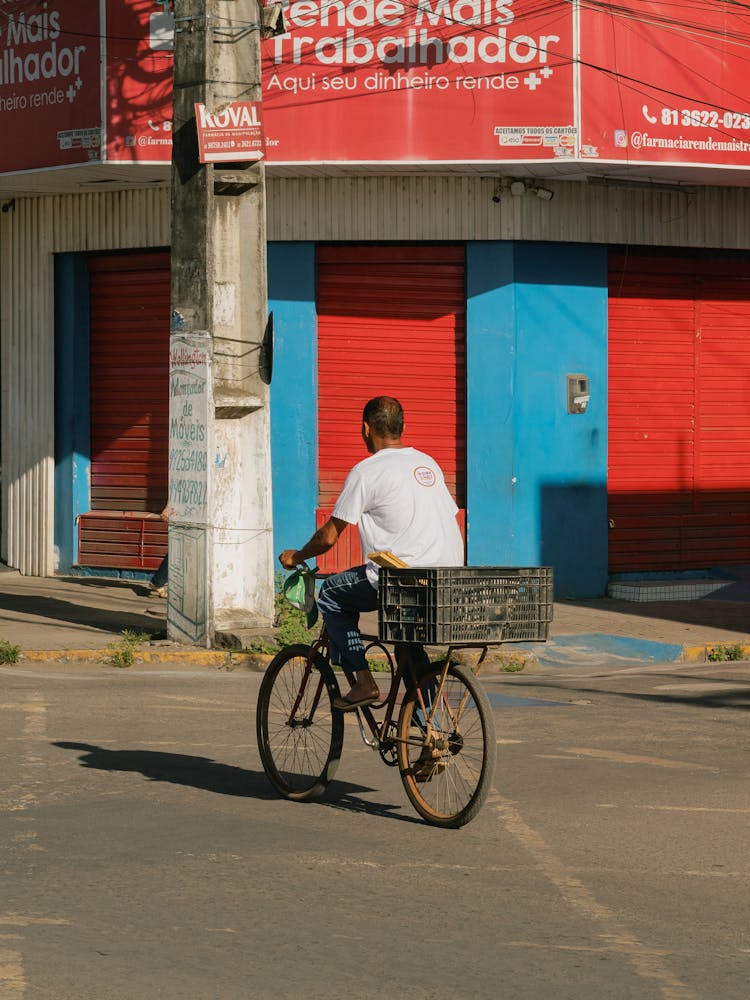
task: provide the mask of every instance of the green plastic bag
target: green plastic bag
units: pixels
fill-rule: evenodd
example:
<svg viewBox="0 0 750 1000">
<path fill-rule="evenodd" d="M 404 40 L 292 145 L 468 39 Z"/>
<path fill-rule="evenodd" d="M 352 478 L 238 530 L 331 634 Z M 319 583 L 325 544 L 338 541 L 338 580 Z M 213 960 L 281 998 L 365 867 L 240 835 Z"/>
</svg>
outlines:
<svg viewBox="0 0 750 1000">
<path fill-rule="evenodd" d="M 292 606 L 304 611 L 306 615 L 307 627 L 312 628 L 318 620 L 318 609 L 316 601 L 315 578 L 316 569 L 302 568 L 291 573 L 284 583 L 283 592 L 286 599 Z"/>
</svg>

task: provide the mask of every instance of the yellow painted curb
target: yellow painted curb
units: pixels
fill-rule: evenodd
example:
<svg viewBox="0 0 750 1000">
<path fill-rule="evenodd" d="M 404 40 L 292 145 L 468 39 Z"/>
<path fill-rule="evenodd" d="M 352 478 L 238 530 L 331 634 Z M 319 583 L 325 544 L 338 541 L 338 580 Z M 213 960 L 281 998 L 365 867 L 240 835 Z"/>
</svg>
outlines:
<svg viewBox="0 0 750 1000">
<path fill-rule="evenodd" d="M 184 651 L 170 650 L 157 651 L 147 650 L 139 650 L 135 652 L 136 662 L 157 663 L 164 663 L 183 662 L 198 665 L 222 666 L 227 662 L 229 654 L 226 650 L 188 650 Z"/>
<path fill-rule="evenodd" d="M 134 653 L 134 663 L 177 663 L 182 662 L 193 665 L 222 666 L 229 660 L 228 651 L 212 650 L 141 650 Z M 21 660 L 31 662 L 94 662 L 107 663 L 113 652 L 107 648 L 80 650 L 26 650 L 21 653 Z"/>
<path fill-rule="evenodd" d="M 257 672 L 264 672 L 273 657 L 269 654 L 223 650 L 190 649 L 136 650 L 134 664 L 183 663 L 187 665 L 220 668 L 239 668 Z M 94 649 L 50 650 L 23 650 L 20 655 L 20 662 L 52 663 L 59 662 L 88 662 L 106 664 L 113 652 L 107 647 Z M 711 662 L 732 663 L 730 659 L 710 661 L 711 651 L 740 647 L 741 659 L 750 661 L 750 643 L 718 641 L 697 645 L 686 645 L 682 647 L 681 661 L 685 663 L 702 663 Z M 503 660 L 519 661 L 528 674 L 539 666 L 533 653 L 525 650 L 506 654 L 494 660 L 490 657 L 483 668 L 488 672 L 501 672 Z"/>
<path fill-rule="evenodd" d="M 273 657 L 271 654 L 236 652 L 229 653 L 229 663 L 232 667 L 237 666 L 254 671 L 261 672 L 265 672 Z"/>
<path fill-rule="evenodd" d="M 701 663 L 706 661 L 707 657 L 707 648 L 704 644 L 699 646 L 683 646 L 682 661 L 689 663 Z"/>
<path fill-rule="evenodd" d="M 264 673 L 273 657 L 267 654 L 222 650 L 171 649 L 167 650 L 134 650 L 134 664 L 182 663 L 193 666 L 238 667 Z M 108 648 L 77 650 L 25 650 L 20 655 L 20 661 L 44 663 L 65 662 L 96 662 L 106 664 L 112 656 L 112 650 Z"/>
<path fill-rule="evenodd" d="M 107 653 L 107 649 L 87 649 L 85 650 L 23 650 L 20 656 L 20 660 L 35 662 L 74 661 L 100 661 Z"/>
</svg>

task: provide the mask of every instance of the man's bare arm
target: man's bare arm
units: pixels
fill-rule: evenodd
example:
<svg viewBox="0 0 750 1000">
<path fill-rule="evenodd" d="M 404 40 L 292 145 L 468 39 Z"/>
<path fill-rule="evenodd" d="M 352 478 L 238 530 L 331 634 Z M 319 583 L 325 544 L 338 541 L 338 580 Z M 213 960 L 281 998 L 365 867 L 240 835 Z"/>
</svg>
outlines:
<svg viewBox="0 0 750 1000">
<path fill-rule="evenodd" d="M 279 559 L 282 565 L 287 569 L 293 569 L 306 560 L 323 554 L 331 549 L 336 543 L 341 534 L 349 523 L 337 518 L 332 517 L 320 527 L 304 546 L 298 550 L 286 550 L 281 553 Z"/>
</svg>

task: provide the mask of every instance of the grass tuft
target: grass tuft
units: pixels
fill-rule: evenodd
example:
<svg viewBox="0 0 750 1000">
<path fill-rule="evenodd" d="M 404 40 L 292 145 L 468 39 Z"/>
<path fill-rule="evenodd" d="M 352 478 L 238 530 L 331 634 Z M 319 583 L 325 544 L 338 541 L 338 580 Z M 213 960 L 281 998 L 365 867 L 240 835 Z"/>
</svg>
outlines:
<svg viewBox="0 0 750 1000">
<path fill-rule="evenodd" d="M 709 662 L 739 661 L 743 659 L 744 655 L 742 646 L 739 643 L 731 645 L 718 645 L 708 649 L 707 658 Z"/>
<path fill-rule="evenodd" d="M 123 668 L 132 666 L 135 662 L 137 653 L 141 643 L 151 641 L 151 635 L 145 632 L 128 630 L 122 632 L 122 639 L 118 642 L 111 644 L 107 647 L 110 653 L 107 661 L 112 665 Z"/>
<path fill-rule="evenodd" d="M 6 640 L 0 640 L 0 664 L 14 664 L 18 662 L 21 651 L 21 647 L 13 644 Z"/>
</svg>

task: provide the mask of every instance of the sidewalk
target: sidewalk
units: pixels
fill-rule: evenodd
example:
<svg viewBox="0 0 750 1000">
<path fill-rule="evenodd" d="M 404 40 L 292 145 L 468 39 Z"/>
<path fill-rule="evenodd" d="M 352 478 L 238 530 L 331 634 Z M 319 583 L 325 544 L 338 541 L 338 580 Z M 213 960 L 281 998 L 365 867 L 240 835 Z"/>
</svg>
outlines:
<svg viewBox="0 0 750 1000">
<path fill-rule="evenodd" d="M 502 652 L 527 662 L 529 667 L 545 669 L 599 663 L 631 665 L 668 662 L 702 662 L 712 657 L 750 659 L 750 581 L 740 581 L 699 600 L 638 602 L 606 598 L 556 602 L 548 643 L 508 644 Z M 139 647 L 139 659 L 148 662 L 220 666 L 249 660 L 245 655 L 219 650 L 203 650 L 166 641 L 166 601 L 149 597 L 148 585 L 139 582 L 86 577 L 27 578 L 9 569 L 0 572 L 0 639 L 21 648 L 22 662 L 65 660 L 106 660 L 111 645 L 121 642 L 123 630 L 148 634 L 153 638 Z M 369 631 L 377 630 L 377 616 L 372 614 L 362 626 Z"/>
</svg>

